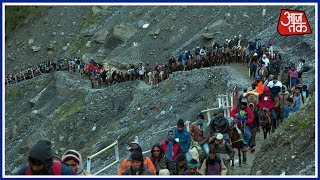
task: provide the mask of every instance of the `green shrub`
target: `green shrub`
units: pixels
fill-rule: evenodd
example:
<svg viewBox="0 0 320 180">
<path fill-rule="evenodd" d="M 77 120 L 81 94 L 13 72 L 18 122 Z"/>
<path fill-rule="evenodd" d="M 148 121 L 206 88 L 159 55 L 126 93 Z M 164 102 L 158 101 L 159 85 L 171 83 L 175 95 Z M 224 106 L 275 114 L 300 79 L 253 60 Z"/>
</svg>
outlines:
<svg viewBox="0 0 320 180">
<path fill-rule="evenodd" d="M 17 27 L 21 27 L 28 18 L 32 19 L 40 14 L 45 10 L 45 7 L 31 6 L 6 6 L 5 9 L 5 27 L 6 35 L 11 32 L 15 30 Z"/>
</svg>

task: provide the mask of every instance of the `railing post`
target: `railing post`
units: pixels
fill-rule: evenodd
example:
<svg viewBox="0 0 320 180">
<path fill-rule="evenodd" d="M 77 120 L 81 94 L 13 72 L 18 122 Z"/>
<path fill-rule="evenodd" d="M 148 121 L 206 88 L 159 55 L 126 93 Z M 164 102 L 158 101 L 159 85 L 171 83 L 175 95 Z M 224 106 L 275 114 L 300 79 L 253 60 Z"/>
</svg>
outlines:
<svg viewBox="0 0 320 180">
<path fill-rule="evenodd" d="M 119 161 L 120 160 L 119 153 L 119 148 L 118 141 L 116 141 L 115 150 L 115 155 L 116 161 Z"/>
<path fill-rule="evenodd" d="M 135 136 L 135 138 L 134 142 L 138 144 L 139 144 L 139 140 L 138 136 Z"/>
<path fill-rule="evenodd" d="M 211 114 L 209 110 L 207 111 L 208 123 L 210 123 L 211 119 Z"/>
<path fill-rule="evenodd" d="M 226 117 L 230 118 L 229 117 L 230 113 L 229 107 L 230 109 L 229 104 L 229 97 L 228 99 L 229 95 L 227 93 L 226 98 L 226 105 L 227 107 L 226 114 L 227 112 Z"/>
<path fill-rule="evenodd" d="M 220 108 L 222 104 L 221 105 L 221 100 L 220 95 L 218 99 L 219 107 L 217 108 Z"/>
<path fill-rule="evenodd" d="M 91 159 L 89 158 L 87 158 L 87 171 L 90 175 L 91 163 Z"/>
<path fill-rule="evenodd" d="M 230 102 L 231 104 L 231 108 L 229 109 L 232 109 L 234 105 L 233 104 L 233 93 L 230 98 L 231 98 Z"/>
<path fill-rule="evenodd" d="M 186 128 L 189 133 L 190 131 L 190 121 L 186 121 Z"/>
</svg>

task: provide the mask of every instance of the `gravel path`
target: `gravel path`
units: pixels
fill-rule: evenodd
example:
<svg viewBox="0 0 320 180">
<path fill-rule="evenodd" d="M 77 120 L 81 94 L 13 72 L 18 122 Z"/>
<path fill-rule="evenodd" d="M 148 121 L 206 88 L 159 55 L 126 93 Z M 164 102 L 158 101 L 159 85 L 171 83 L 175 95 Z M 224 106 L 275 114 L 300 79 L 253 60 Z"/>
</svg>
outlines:
<svg viewBox="0 0 320 180">
<path fill-rule="evenodd" d="M 263 136 L 263 134 L 262 129 L 256 136 L 256 145 L 255 149 L 256 149 L 254 153 L 251 153 L 249 150 L 247 153 L 247 159 L 246 163 L 242 163 L 242 164 L 240 167 L 239 165 L 238 150 L 235 149 L 236 153 L 235 158 L 235 166 L 231 168 L 231 175 L 236 175 L 234 176 L 241 175 L 248 175 L 250 174 L 250 170 L 253 164 L 253 160 L 254 160 L 257 153 L 261 149 L 263 141 L 264 141 Z M 249 77 L 248 72 L 248 67 L 243 66 L 240 63 L 236 64 L 232 64 L 228 65 L 240 73 L 241 73 L 242 76 L 238 78 L 242 78 L 249 83 L 246 85 L 249 86 L 253 81 L 253 79 Z M 240 87 L 244 86 L 242 85 L 238 86 Z"/>
</svg>

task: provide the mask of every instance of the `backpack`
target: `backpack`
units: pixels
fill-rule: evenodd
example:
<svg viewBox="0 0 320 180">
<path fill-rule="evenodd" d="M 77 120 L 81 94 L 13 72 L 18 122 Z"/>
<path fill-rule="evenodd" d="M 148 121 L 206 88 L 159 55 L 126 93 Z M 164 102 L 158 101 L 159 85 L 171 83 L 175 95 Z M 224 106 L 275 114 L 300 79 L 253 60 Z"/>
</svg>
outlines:
<svg viewBox="0 0 320 180">
<path fill-rule="evenodd" d="M 53 164 L 51 168 L 51 172 L 52 171 L 54 175 L 61 175 L 62 169 L 62 162 L 58 160 L 53 160 Z M 28 166 L 25 172 L 25 175 L 32 175 L 31 169 L 30 166 Z"/>
</svg>

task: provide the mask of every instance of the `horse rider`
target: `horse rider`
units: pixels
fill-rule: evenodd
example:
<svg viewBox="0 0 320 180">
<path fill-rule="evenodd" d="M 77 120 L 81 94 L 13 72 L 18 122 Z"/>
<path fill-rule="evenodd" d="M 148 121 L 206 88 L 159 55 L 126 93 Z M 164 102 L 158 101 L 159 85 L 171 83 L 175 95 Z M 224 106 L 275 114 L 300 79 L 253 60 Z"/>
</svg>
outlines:
<svg viewBox="0 0 320 180">
<path fill-rule="evenodd" d="M 259 100 L 258 104 L 257 104 L 260 109 L 269 111 L 271 112 L 272 126 L 272 131 L 273 133 L 275 128 L 276 130 L 276 124 L 277 118 L 276 114 L 274 110 L 275 102 L 273 95 L 270 92 L 270 90 L 268 86 L 264 86 L 263 90 L 263 94 L 259 95 Z"/>
<path fill-rule="evenodd" d="M 230 160 L 234 160 L 235 151 L 234 150 L 231 146 L 229 142 L 224 140 L 223 136 L 221 133 L 217 133 L 215 138 L 210 138 L 209 143 L 211 147 L 212 148 L 214 149 L 216 153 L 224 162 L 224 163 L 228 170 L 227 173 L 227 175 L 230 175 Z"/>
<path fill-rule="evenodd" d="M 221 133 L 223 136 L 223 137 L 225 140 L 230 142 L 230 138 L 228 133 L 229 129 L 229 122 L 224 115 L 224 110 L 223 108 L 219 108 L 218 115 L 214 116 L 214 117 L 210 122 L 209 126 L 211 135 L 212 136 L 217 133 Z"/>
<path fill-rule="evenodd" d="M 248 89 L 247 88 L 243 88 L 243 92 L 242 93 L 239 97 L 238 100 L 238 102 L 237 106 L 240 106 L 241 104 L 242 99 L 244 98 L 244 94 L 247 93 Z"/>
<path fill-rule="evenodd" d="M 274 77 L 273 75 L 272 81 L 269 81 L 267 85 L 271 91 L 271 93 L 272 93 L 274 97 L 278 95 L 278 93 L 280 93 L 282 86 L 282 84 L 278 79 L 276 75 Z"/>
<path fill-rule="evenodd" d="M 237 106 L 232 109 L 230 113 L 230 116 L 237 120 L 235 121 L 236 125 L 236 126 L 241 127 L 241 123 L 242 125 L 242 130 L 244 133 L 244 138 L 243 151 L 245 151 L 249 150 L 249 140 L 251 135 L 249 130 L 250 125 L 253 121 L 254 120 L 254 116 L 252 111 L 247 105 L 247 100 L 245 99 L 243 99 L 240 106 Z"/>
<path fill-rule="evenodd" d="M 207 156 L 209 155 L 209 148 L 208 141 L 210 137 L 210 130 L 205 121 L 204 115 L 201 113 L 199 114 L 198 114 L 196 122 L 193 122 L 190 127 L 190 133 L 192 142 L 196 142 L 195 141 L 199 143 Z"/>
</svg>

